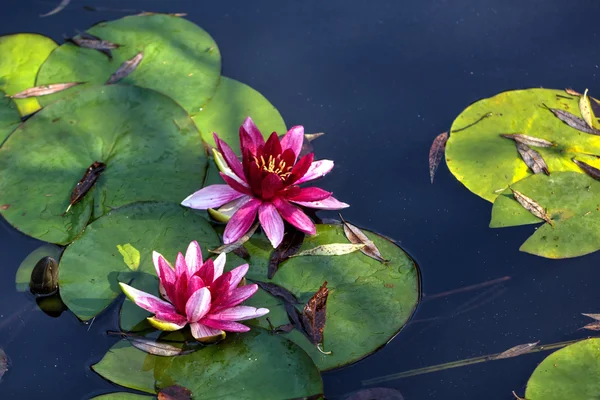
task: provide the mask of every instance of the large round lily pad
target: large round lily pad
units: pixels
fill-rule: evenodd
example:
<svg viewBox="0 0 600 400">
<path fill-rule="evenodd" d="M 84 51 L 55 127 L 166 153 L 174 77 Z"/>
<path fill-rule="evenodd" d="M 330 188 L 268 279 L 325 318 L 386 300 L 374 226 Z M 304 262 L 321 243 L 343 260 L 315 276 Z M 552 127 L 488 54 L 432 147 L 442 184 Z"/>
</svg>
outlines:
<svg viewBox="0 0 600 400">
<path fill-rule="evenodd" d="M 21 121 L 19 113 L 15 104 L 11 99 L 5 96 L 4 92 L 0 91 L 0 145 L 18 126 Z"/>
<path fill-rule="evenodd" d="M 549 355 L 535 370 L 528 381 L 525 397 L 528 400 L 600 399 L 600 338 L 591 338 L 568 346 Z"/>
<path fill-rule="evenodd" d="M 10 95 L 11 95 L 31 87 L 35 86 L 36 76 L 40 67 L 57 45 L 53 40 L 42 35 L 30 33 L 20 33 L 0 37 L 0 85 L 0 89 Z M 27 115 L 39 110 L 40 106 L 38 102 L 35 98 L 15 100 L 21 115 Z M 2 140 L 1 131 L 0 133 L 0 143 Z"/>
<path fill-rule="evenodd" d="M 286 126 L 279 112 L 262 94 L 248 86 L 231 78 L 222 77 L 221 81 L 213 98 L 202 110 L 192 118 L 201 132 L 204 140 L 212 146 L 216 146 L 213 136 L 213 132 L 217 133 L 221 139 L 228 143 L 236 153 L 240 156 L 239 143 L 239 128 L 247 116 L 251 117 L 266 139 L 273 131 L 281 135 L 286 132 Z"/>
<path fill-rule="evenodd" d="M 141 52 L 145 53 L 143 59 L 134 72 L 124 79 L 123 83 L 154 89 L 171 97 L 192 115 L 199 111 L 202 106 L 207 103 L 215 92 L 219 81 L 221 69 L 221 61 L 219 49 L 210 35 L 198 26 L 182 18 L 161 14 L 140 16 L 129 16 L 113 21 L 100 23 L 89 29 L 88 33 L 123 46 L 112 51 L 113 57 L 111 62 L 106 55 L 92 49 L 80 48 L 70 43 L 63 44 L 52 53 L 41 69 L 37 79 L 37 85 L 64 82 L 80 82 L 105 83 L 121 64 Z M 47 104 L 58 96 L 74 91 L 78 91 L 82 87 L 75 87 L 64 92 L 41 98 L 42 104 Z"/>
<path fill-rule="evenodd" d="M 553 226 L 547 223 L 535 230 L 532 236 L 521 246 L 520 250 L 526 252 L 548 258 L 566 258 L 579 256 L 600 250 L 600 183 L 584 174 L 572 172 L 560 172 L 549 175 L 533 175 L 510 186 L 532 199 L 544 209 L 553 221 Z M 508 189 L 498 197 L 494 203 L 490 227 L 501 227 L 540 223 L 545 222 L 534 216 L 517 202 Z"/>
<path fill-rule="evenodd" d="M 93 397 L 91 400 L 147 400 L 156 399 L 156 397 L 154 396 L 141 395 L 132 393 L 124 392 L 114 392 Z"/>
<path fill-rule="evenodd" d="M 208 256 L 207 249 L 217 247 L 219 242 L 218 236 L 207 221 L 190 210 L 173 203 L 160 203 L 144 202 L 130 205 L 110 212 L 88 226 L 82 236 L 65 250 L 59 264 L 59 285 L 62 299 L 72 312 L 82 320 L 91 319 L 109 305 L 121 292 L 117 282 L 125 282 L 137 287 L 139 282 L 154 278 L 156 274 L 152 259 L 152 251 L 158 251 L 173 261 L 178 251 L 184 251 L 192 240 L 196 240 L 202 245 L 204 255 Z M 133 268 L 127 265 L 117 246 L 133 248 L 139 252 L 139 265 Z"/>
<path fill-rule="evenodd" d="M 171 99 L 154 91 L 133 86 L 97 86 L 77 92 L 46 107 L 24 123 L 8 138 L 0 149 L 0 204 L 7 205 L 0 211 L 8 222 L 23 233 L 48 242 L 64 244 L 70 242 L 80 234 L 92 216 L 97 218 L 111 209 L 137 201 L 180 201 L 198 188 L 204 177 L 206 162 L 200 135 L 188 114 Z M 95 161 L 104 162 L 107 166 L 92 190 L 64 216 L 72 190 Z"/>
<path fill-rule="evenodd" d="M 113 346 L 101 361 L 92 367 L 101 376 L 119 385 L 149 393 L 156 393 L 156 390 L 176 384 L 185 387 L 191 391 L 195 399 L 221 398 L 278 400 L 283 399 L 302 398 L 322 393 L 322 381 L 318 370 L 308 355 L 296 345 L 286 339 L 256 328 L 248 333 L 228 335 L 226 340 L 218 344 L 205 347 L 188 355 L 169 357 L 161 357 L 147 354 L 135 348 L 126 341 L 122 341 Z"/>
<path fill-rule="evenodd" d="M 574 156 L 589 164 L 600 168 L 600 160 L 593 155 L 600 155 L 600 136 L 585 133 L 568 126 L 544 106 L 561 109 L 580 117 L 578 97 L 568 96 L 563 90 L 529 89 L 504 92 L 493 97 L 481 100 L 468 107 L 453 122 L 449 139 L 446 146 L 446 162 L 452 174 L 470 190 L 479 196 L 491 202 L 509 185 L 532 174 L 520 157 L 513 141 L 500 136 L 500 134 L 520 133 L 557 143 L 555 147 L 544 148 L 534 147 L 542 156 L 551 172 L 566 171 L 582 172 L 571 160 Z"/>
<path fill-rule="evenodd" d="M 323 354 L 300 332 L 295 330 L 286 336 L 307 351 L 321 370 L 327 370 L 345 365 L 366 357 L 388 342 L 404 325 L 412 315 L 419 298 L 419 277 L 417 267 L 411 258 L 395 244 L 374 233 L 364 231 L 379 249 L 383 257 L 391 261 L 385 265 L 359 252 L 338 256 L 305 256 L 292 258 L 282 263 L 272 282 L 289 289 L 302 304 L 298 306 L 300 310 L 326 280 L 329 288 L 323 346 L 325 351 L 332 351 L 330 355 Z M 245 246 L 252 256 L 248 262 L 251 266 L 247 278 L 267 281 L 267 267 L 271 246 L 264 236 L 255 235 Z M 264 292 L 260 291 L 247 302 L 255 306 L 266 307 L 271 310 L 268 315 L 259 319 L 261 327 L 269 327 L 266 317 L 276 326 L 290 323 L 282 302 Z M 317 225 L 317 235 L 306 238 L 300 251 L 330 243 L 347 243 L 342 227 L 338 225 Z"/>
</svg>

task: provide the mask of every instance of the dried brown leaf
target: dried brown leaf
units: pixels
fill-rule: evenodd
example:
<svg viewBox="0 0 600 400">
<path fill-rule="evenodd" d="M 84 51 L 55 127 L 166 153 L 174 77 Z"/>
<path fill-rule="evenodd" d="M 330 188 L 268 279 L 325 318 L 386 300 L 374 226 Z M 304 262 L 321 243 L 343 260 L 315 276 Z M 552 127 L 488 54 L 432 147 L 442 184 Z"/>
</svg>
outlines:
<svg viewBox="0 0 600 400">
<path fill-rule="evenodd" d="M 141 62 L 143 58 L 143 52 L 140 52 L 130 59 L 123 62 L 115 72 L 111 75 L 106 83 L 107 85 L 116 83 L 123 79 L 133 72 L 138 66 Z"/>
<path fill-rule="evenodd" d="M 350 242 L 354 244 L 363 244 L 366 246 L 360 250 L 362 253 L 380 262 L 384 263 L 389 261 L 383 258 L 379 250 L 373 242 L 357 227 L 347 222 L 343 218 L 340 213 L 340 217 L 343 223 L 345 235 Z"/>
<path fill-rule="evenodd" d="M 509 187 L 511 190 L 516 201 L 527 210 L 535 216 L 547 222 L 552 226 L 554 226 L 554 223 L 543 207 L 539 205 L 536 201 L 526 196 L 520 192 L 513 189 Z"/>
<path fill-rule="evenodd" d="M 50 11 L 50 12 L 43 14 L 40 15 L 40 17 L 47 17 L 58 13 L 64 9 L 70 2 L 72 0 L 62 0 L 57 7 Z"/>
<path fill-rule="evenodd" d="M 582 315 L 586 316 L 595 320 L 600 321 L 600 314 L 586 313 L 582 313 Z"/>
<path fill-rule="evenodd" d="M 189 354 L 195 351 L 199 345 L 190 348 L 183 346 L 179 347 L 169 343 L 130 334 L 121 333 L 121 336 L 125 337 L 133 346 L 140 350 L 153 355 L 165 357 L 169 357 Z"/>
<path fill-rule="evenodd" d="M 354 392 L 343 398 L 343 400 L 404 400 L 404 398 L 400 391 L 391 388 L 377 387 L 370 388 L 364 389 Z"/>
<path fill-rule="evenodd" d="M 516 400 L 527 400 L 527 399 L 519 397 L 514 390 L 513 392 L 512 390 L 512 393 Z"/>
<path fill-rule="evenodd" d="M 63 91 L 72 87 L 82 84 L 84 82 L 70 82 L 66 83 L 62 83 L 45 85 L 29 88 L 20 92 L 14 94 L 6 97 L 17 99 L 23 99 L 33 97 L 38 97 L 47 95 Z"/>
<path fill-rule="evenodd" d="M 248 232 L 241 237 L 236 241 L 232 243 L 223 245 L 213 250 L 208 250 L 209 252 L 217 254 L 228 253 L 233 251 L 241 247 L 250 239 L 257 229 L 259 225 L 259 222 L 256 222 L 248 231 Z"/>
<path fill-rule="evenodd" d="M 539 342 L 539 341 L 532 343 L 528 343 L 515 346 L 495 356 L 490 358 L 492 360 L 496 360 L 515 357 L 525 354 L 531 351 Z"/>
<path fill-rule="evenodd" d="M 579 329 L 584 329 L 594 331 L 600 331 L 600 321 L 595 321 L 586 325 Z"/>
<path fill-rule="evenodd" d="M 529 146 L 540 147 L 546 148 L 547 147 L 552 147 L 556 146 L 556 144 L 547 140 L 526 135 L 522 134 L 502 134 L 499 136 L 513 140 L 516 142 L 522 143 Z"/>
<path fill-rule="evenodd" d="M 8 359 L 6 354 L 2 348 L 0 348 L 0 379 L 2 378 L 4 374 L 8 371 Z"/>
<path fill-rule="evenodd" d="M 296 304 L 298 301 L 295 295 L 287 289 L 273 283 L 260 281 L 252 280 L 252 282 L 256 283 L 259 287 L 268 293 L 275 297 L 281 298 L 283 300 L 288 303 Z"/>
<path fill-rule="evenodd" d="M 72 192 L 70 198 L 70 203 L 65 213 L 67 213 L 71 207 L 81 200 L 88 192 L 94 185 L 99 178 L 101 174 L 106 168 L 106 164 L 101 162 L 95 161 L 86 171 L 84 175 L 81 180 L 77 183 Z"/>
<path fill-rule="evenodd" d="M 319 133 L 306 134 L 304 135 L 305 139 L 311 142 L 316 139 L 326 134 L 323 132 L 317 132 Z"/>
<path fill-rule="evenodd" d="M 596 135 L 600 135 L 600 130 L 594 128 L 590 128 L 586 122 L 581 118 L 574 115 L 564 110 L 551 108 L 548 108 L 554 115 L 569 126 L 582 132 Z"/>
<path fill-rule="evenodd" d="M 366 244 L 360 243 L 361 244 L 335 243 L 320 245 L 313 248 L 302 251 L 295 254 L 290 257 L 315 256 L 336 256 L 348 254 L 364 248 Z"/>
<path fill-rule="evenodd" d="M 241 258 L 245 260 L 249 259 L 250 257 L 250 255 L 247 249 L 243 246 L 242 246 L 232 250 L 232 253 Z"/>
<path fill-rule="evenodd" d="M 272 279 L 281 263 L 289 258 L 297 252 L 301 248 L 305 235 L 305 234 L 297 230 L 288 230 L 285 234 L 282 242 L 271 254 L 268 267 L 268 278 Z"/>
<path fill-rule="evenodd" d="M 572 161 L 582 169 L 586 174 L 595 179 L 600 180 L 600 169 L 598 169 L 584 162 L 578 160 L 572 157 Z"/>
<path fill-rule="evenodd" d="M 323 332 L 326 321 L 326 304 L 329 291 L 327 288 L 327 282 L 325 281 L 318 291 L 313 295 L 304 308 L 302 314 L 302 324 L 308 335 L 309 340 L 315 345 L 323 343 Z"/>
<path fill-rule="evenodd" d="M 586 88 L 583 95 L 580 97 L 579 104 L 580 112 L 583 119 L 590 128 L 594 129 L 592 111 L 590 102 L 587 96 L 588 89 Z"/>
<path fill-rule="evenodd" d="M 566 88 L 565 91 L 567 93 L 570 95 L 575 96 L 581 96 L 581 93 L 578 92 L 570 88 Z"/>
<path fill-rule="evenodd" d="M 159 390 L 157 397 L 160 400 L 192 400 L 192 392 L 188 389 L 182 386 L 177 385 L 173 385 Z"/>
<path fill-rule="evenodd" d="M 436 137 L 433 142 L 430 148 L 429 155 L 429 166 L 430 180 L 433 185 L 433 183 L 435 174 L 440 163 L 444 155 L 446 143 L 448 139 L 448 132 L 443 132 Z"/>
<path fill-rule="evenodd" d="M 548 167 L 540 153 L 532 149 L 528 146 L 520 142 L 516 141 L 515 143 L 518 152 L 525 163 L 532 171 L 535 174 L 544 173 L 548 176 L 550 173 Z"/>
</svg>

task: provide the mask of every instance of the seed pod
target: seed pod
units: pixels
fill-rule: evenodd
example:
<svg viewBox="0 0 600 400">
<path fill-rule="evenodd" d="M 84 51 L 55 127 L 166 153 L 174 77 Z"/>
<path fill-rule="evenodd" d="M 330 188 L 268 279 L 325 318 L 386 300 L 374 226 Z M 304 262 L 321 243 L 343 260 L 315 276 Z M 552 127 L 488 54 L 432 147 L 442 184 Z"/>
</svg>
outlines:
<svg viewBox="0 0 600 400">
<path fill-rule="evenodd" d="M 31 273 L 30 286 L 30 291 L 36 295 L 50 295 L 54 293 L 58 290 L 58 263 L 53 257 L 46 256 L 38 261 Z"/>
</svg>

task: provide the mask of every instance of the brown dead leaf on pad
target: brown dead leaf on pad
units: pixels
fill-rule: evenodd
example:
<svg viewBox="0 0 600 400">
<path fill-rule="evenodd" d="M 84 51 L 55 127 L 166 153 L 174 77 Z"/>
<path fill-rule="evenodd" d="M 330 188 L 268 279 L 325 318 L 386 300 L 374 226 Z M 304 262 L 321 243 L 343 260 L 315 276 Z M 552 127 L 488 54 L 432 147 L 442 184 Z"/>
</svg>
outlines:
<svg viewBox="0 0 600 400">
<path fill-rule="evenodd" d="M 177 385 L 173 385 L 160 390 L 158 393 L 158 400 L 192 400 L 192 392 L 188 389 L 182 386 Z"/>
<path fill-rule="evenodd" d="M 357 227 L 347 222 L 343 218 L 340 213 L 340 218 L 342 221 L 344 227 L 344 231 L 345 235 L 350 242 L 354 244 L 363 244 L 366 246 L 360 250 L 362 253 L 382 263 L 388 262 L 388 260 L 384 259 L 381 254 L 379 250 L 373 242 Z"/>
<path fill-rule="evenodd" d="M 509 187 L 513 194 L 513 196 L 518 203 L 535 216 L 547 222 L 552 226 L 554 226 L 554 223 L 543 207 L 539 205 L 536 201 L 526 196 L 520 192 L 513 189 Z"/>
<path fill-rule="evenodd" d="M 433 183 L 435 174 L 440 163 L 444 155 L 446 143 L 448 139 L 448 132 L 443 132 L 436 137 L 433 142 L 430 148 L 429 155 L 429 164 L 430 180 L 433 185 Z"/>
</svg>

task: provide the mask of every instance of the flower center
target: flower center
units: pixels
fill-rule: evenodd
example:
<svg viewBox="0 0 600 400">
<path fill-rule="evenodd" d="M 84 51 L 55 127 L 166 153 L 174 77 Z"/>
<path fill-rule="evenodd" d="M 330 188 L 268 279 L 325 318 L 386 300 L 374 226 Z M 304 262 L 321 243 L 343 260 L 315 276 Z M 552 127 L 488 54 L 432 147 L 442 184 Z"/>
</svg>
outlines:
<svg viewBox="0 0 600 400">
<path fill-rule="evenodd" d="M 286 179 L 291 173 L 292 166 L 287 165 L 284 160 L 282 160 L 280 154 L 276 157 L 269 155 L 266 160 L 261 154 L 260 158 L 254 157 L 255 162 L 258 168 L 265 172 L 277 174 L 282 180 Z"/>
</svg>

